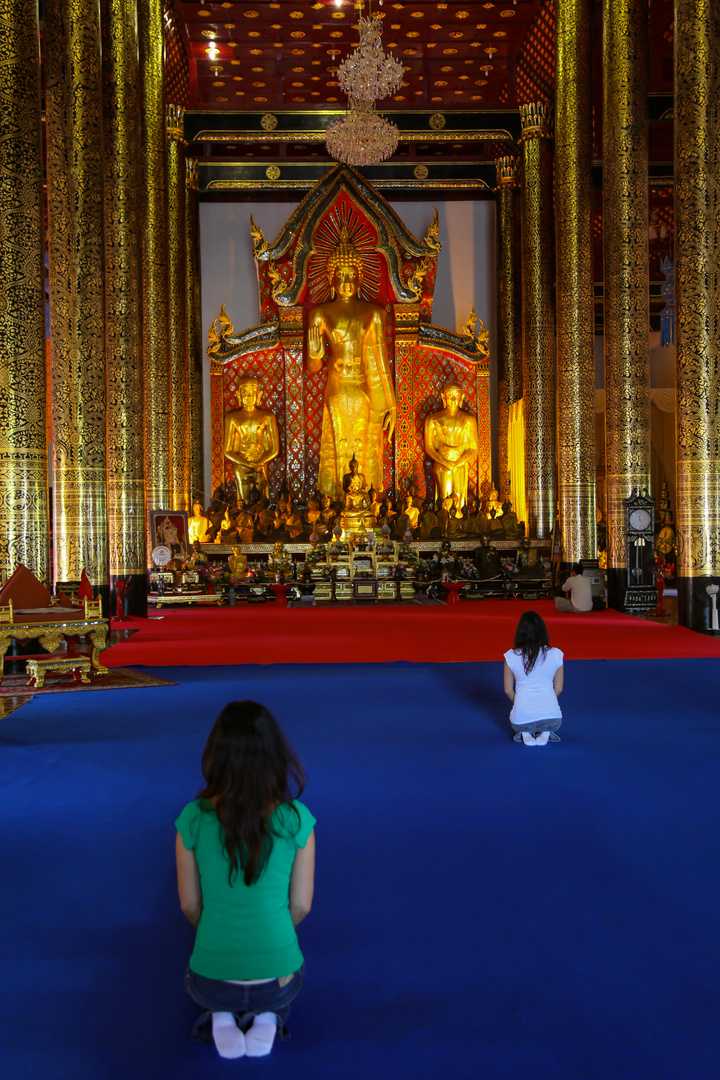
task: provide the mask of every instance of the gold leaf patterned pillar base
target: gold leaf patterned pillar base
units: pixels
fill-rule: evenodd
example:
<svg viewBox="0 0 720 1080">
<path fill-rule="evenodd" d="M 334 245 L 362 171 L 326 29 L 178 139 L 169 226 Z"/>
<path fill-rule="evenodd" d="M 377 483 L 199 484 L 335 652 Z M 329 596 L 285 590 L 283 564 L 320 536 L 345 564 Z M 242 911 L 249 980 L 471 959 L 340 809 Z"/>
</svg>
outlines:
<svg viewBox="0 0 720 1080">
<path fill-rule="evenodd" d="M 622 607 L 628 582 L 625 500 L 636 490 L 650 489 L 649 370 L 648 148 L 647 137 L 648 17 L 645 0 L 607 0 L 603 13 L 604 97 L 603 137 L 604 155 L 603 231 L 604 242 L 605 414 L 607 517 L 608 592 L 611 606 Z"/>
<path fill-rule="evenodd" d="M 186 173 L 183 132 L 184 109 L 179 106 L 167 105 L 167 128 L 169 280 L 170 350 L 170 432 L 172 471 L 171 482 L 171 499 L 174 510 L 190 510 L 189 497 L 190 479 L 189 386 L 187 307 L 186 254 Z"/>
<path fill-rule="evenodd" d="M 168 276 L 169 272 L 166 152 L 166 131 L 163 80 L 163 0 L 138 0 L 138 11 L 141 105 L 141 244 L 142 350 L 144 377 L 144 432 L 146 509 L 171 509 L 172 485 L 172 466 L 170 420 L 170 391 L 169 298 Z M 148 531 L 148 559 L 152 540 Z"/>
<path fill-rule="evenodd" d="M 496 160 L 497 179 L 496 196 L 497 220 L 497 333 L 498 350 L 497 369 L 498 373 L 497 392 L 498 416 L 498 491 L 503 502 L 509 497 L 511 485 L 508 457 L 508 434 L 510 407 L 522 397 L 522 347 L 520 233 L 520 159 L 512 157 L 503 157 Z"/>
<path fill-rule="evenodd" d="M 48 195 L 50 227 L 50 295 L 52 400 L 54 553 L 55 581 L 77 581 L 84 569 L 92 585 L 108 605 L 108 566 L 106 434 L 106 385 L 104 323 L 103 178 L 103 133 L 99 7 L 88 6 L 85 0 L 48 0 L 45 11 Z"/>
<path fill-rule="evenodd" d="M 38 13 L 36 0 L 8 0 L 0 6 L 0 36 L 4 58 L 0 68 L 0 98 L 3 103 L 3 151 L 0 160 L 0 293 L 5 299 L 0 314 L 0 565 L 9 575 L 22 561 L 41 581 L 49 581 L 48 536 L 45 313 L 41 135 L 40 60 Z"/>
<path fill-rule="evenodd" d="M 591 65 L 592 0 L 557 0 L 557 63 L 555 145 L 555 173 L 557 296 L 558 483 L 560 527 L 563 538 L 562 560 L 567 564 L 597 560 L 595 485 L 595 394 L 594 315 L 592 248 L 592 114 Z"/>
<path fill-rule="evenodd" d="M 186 253 L 187 275 L 187 330 L 189 369 L 190 478 L 191 500 L 198 496 L 206 506 L 204 475 L 203 349 L 201 313 L 198 202 L 198 169 L 196 160 L 186 160 Z"/>
<path fill-rule="evenodd" d="M 720 20 L 717 4 L 710 0 L 675 0 L 675 174 L 677 461 L 678 613 L 681 624 L 700 631 L 710 628 L 711 606 L 707 587 L 720 585 L 720 318 L 718 270 L 720 263 L 720 221 L 717 214 L 720 196 Z"/>
<path fill-rule="evenodd" d="M 118 597 L 126 615 L 147 616 L 147 576 L 143 442 L 143 387 L 141 349 L 139 161 L 140 151 L 136 0 L 102 0 L 105 188 L 104 195 L 105 259 L 105 312 L 107 380 L 108 505 L 110 599 L 112 614 L 118 611 Z"/>
<path fill-rule="evenodd" d="M 523 360 L 523 395 L 525 403 L 525 472 L 528 519 L 527 535 L 542 538 L 551 536 L 556 507 L 555 482 L 555 323 L 552 294 L 553 276 L 553 217 L 552 110 L 545 102 L 521 106 L 523 157 L 522 217 Z"/>
</svg>

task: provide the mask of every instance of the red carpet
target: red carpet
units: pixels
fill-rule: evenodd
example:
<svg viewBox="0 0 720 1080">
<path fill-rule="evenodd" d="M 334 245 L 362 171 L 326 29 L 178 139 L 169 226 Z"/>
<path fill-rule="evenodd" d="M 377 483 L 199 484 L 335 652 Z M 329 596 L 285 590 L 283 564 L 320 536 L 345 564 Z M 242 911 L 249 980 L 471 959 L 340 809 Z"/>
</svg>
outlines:
<svg viewBox="0 0 720 1080">
<path fill-rule="evenodd" d="M 374 662 L 405 661 L 430 662 L 497 660 L 511 644 L 520 612 L 533 608 L 542 614 L 549 628 L 551 644 L 561 648 L 569 659 L 699 658 L 720 656 L 720 641 L 682 628 L 665 626 L 609 610 L 586 615 L 558 614 L 552 601 L 499 601 L 468 602 L 453 606 L 339 607 L 277 609 L 272 605 L 204 610 L 165 611 L 162 620 L 132 620 L 143 630 L 102 654 L 109 667 L 188 665 L 192 666 L 240 664 Z"/>
</svg>

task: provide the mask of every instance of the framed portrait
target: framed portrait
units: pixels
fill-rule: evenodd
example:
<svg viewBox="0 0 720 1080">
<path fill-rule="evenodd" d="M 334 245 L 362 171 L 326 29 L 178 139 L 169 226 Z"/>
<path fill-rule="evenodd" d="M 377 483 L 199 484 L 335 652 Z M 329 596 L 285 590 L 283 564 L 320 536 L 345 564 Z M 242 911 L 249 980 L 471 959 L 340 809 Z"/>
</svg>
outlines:
<svg viewBox="0 0 720 1080">
<path fill-rule="evenodd" d="M 188 516 L 187 511 L 178 511 L 158 509 L 149 510 L 149 517 L 151 540 L 151 549 L 160 546 L 165 546 L 170 550 L 172 558 L 184 559 L 188 557 Z"/>
</svg>

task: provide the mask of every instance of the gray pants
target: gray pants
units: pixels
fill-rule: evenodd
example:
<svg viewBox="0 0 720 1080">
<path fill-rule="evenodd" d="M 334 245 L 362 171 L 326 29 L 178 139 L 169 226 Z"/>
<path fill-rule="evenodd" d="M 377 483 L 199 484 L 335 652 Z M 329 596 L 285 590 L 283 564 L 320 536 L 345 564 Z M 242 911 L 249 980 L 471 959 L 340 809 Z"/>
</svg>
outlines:
<svg viewBox="0 0 720 1080">
<path fill-rule="evenodd" d="M 556 718 L 552 719 L 544 719 L 521 725 L 516 725 L 511 721 L 511 727 L 514 734 L 525 732 L 535 735 L 545 731 L 552 732 L 557 732 L 562 723 L 562 718 Z"/>
<path fill-rule="evenodd" d="M 557 610 L 561 612 L 574 612 L 575 610 L 573 607 L 571 599 L 563 597 L 555 597 L 555 605 Z"/>
</svg>

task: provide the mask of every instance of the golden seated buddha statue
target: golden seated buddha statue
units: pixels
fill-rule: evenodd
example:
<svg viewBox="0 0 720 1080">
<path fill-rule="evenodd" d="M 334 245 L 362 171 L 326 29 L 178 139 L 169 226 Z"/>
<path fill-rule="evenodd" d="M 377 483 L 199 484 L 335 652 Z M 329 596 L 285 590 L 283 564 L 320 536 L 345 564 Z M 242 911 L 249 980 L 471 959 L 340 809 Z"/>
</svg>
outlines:
<svg viewBox="0 0 720 1080">
<path fill-rule="evenodd" d="M 361 532 L 375 527 L 375 517 L 372 509 L 365 476 L 359 472 L 359 464 L 354 454 L 349 464 L 349 472 L 343 476 L 343 489 L 345 493 L 345 507 L 340 516 L 340 525 L 346 535 L 355 532 Z"/>
</svg>

